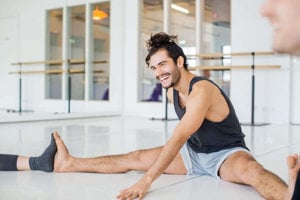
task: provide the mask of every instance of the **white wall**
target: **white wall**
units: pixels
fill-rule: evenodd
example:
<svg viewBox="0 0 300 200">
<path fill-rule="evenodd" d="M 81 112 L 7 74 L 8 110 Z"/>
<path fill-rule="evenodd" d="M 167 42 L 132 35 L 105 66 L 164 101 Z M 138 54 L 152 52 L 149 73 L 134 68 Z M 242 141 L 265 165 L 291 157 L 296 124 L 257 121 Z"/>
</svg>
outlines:
<svg viewBox="0 0 300 200">
<path fill-rule="evenodd" d="M 275 55 L 277 56 L 257 56 L 255 60 L 255 65 L 281 65 L 281 69 L 259 69 L 255 70 L 255 122 L 262 122 L 285 123 L 289 122 L 289 107 L 290 95 L 289 88 L 290 84 L 289 69 L 289 57 Z M 267 20 L 260 16 L 259 10 L 264 0 L 241 1 L 237 0 L 232 0 L 231 34 L 232 48 L 232 52 L 250 52 L 254 51 L 259 52 L 272 51 L 271 37 L 271 28 Z M 231 98 L 241 122 L 251 122 L 251 80 L 252 70 L 232 70 L 231 94 Z M 240 65 L 252 64 L 251 57 L 240 57 L 233 59 L 233 65 Z"/>
<path fill-rule="evenodd" d="M 139 0 L 111 0 L 111 27 L 110 88 L 111 102 L 72 101 L 72 111 L 77 112 L 113 112 L 126 115 L 136 115 L 152 117 L 164 117 L 164 103 L 138 103 L 138 69 L 142 66 L 138 66 L 139 6 Z M 94 0 L 87 1 L 83 0 L 46 0 L 42 1 L 34 0 L 2 0 L 0 4 L 0 24 L 1 28 L 0 37 L 0 108 L 18 108 L 18 75 L 8 75 L 8 71 L 18 70 L 18 67 L 11 67 L 12 62 L 45 60 L 45 14 L 47 9 L 60 8 L 75 5 L 98 2 Z M 290 58 L 286 56 L 261 56 L 255 60 L 257 65 L 270 64 L 282 65 L 280 69 L 261 69 L 255 71 L 256 81 L 255 122 L 287 123 L 291 120 L 294 124 L 300 122 L 300 108 L 297 104 L 300 94 L 296 87 L 290 88 L 300 78 L 299 70 L 290 71 Z M 258 12 L 263 0 L 242 1 L 238 0 L 232 0 L 231 11 L 231 39 L 233 52 L 266 51 L 271 51 L 271 28 L 266 19 L 262 18 Z M 25 109 L 32 109 L 36 111 L 49 111 L 61 112 L 66 111 L 67 101 L 44 100 L 44 79 L 42 75 L 28 75 L 24 77 L 23 96 L 23 104 Z M 241 122 L 250 122 L 251 94 L 251 70 L 233 70 L 231 77 L 231 98 Z M 233 58 L 233 65 L 246 64 L 251 65 L 252 61 L 250 57 Z M 174 116 L 173 107 L 169 105 L 170 118 Z M 31 69 L 43 69 L 43 67 L 32 66 Z M 292 81 L 290 77 L 292 73 L 294 75 Z"/>
<path fill-rule="evenodd" d="M 10 63 L 17 60 L 18 56 L 18 52 L 16 50 L 19 44 L 17 39 L 18 37 L 18 20 L 17 16 L 7 15 L 5 16 L 0 16 L 0 25 L 1 29 L 0 34 L 0 56 L 1 54 L 0 64 L 0 109 L 7 108 L 14 108 L 16 104 L 17 106 L 18 100 L 16 97 L 18 96 L 18 75 L 7 75 L 12 69 Z M 5 5 L 0 7 L 6 7 Z"/>
<path fill-rule="evenodd" d="M 300 124 L 300 103 L 299 105 L 300 99 L 300 88 L 299 90 L 300 82 L 300 62 L 299 58 L 295 58 L 297 57 L 291 59 L 290 81 L 290 98 L 290 122 L 294 124 Z"/>
</svg>

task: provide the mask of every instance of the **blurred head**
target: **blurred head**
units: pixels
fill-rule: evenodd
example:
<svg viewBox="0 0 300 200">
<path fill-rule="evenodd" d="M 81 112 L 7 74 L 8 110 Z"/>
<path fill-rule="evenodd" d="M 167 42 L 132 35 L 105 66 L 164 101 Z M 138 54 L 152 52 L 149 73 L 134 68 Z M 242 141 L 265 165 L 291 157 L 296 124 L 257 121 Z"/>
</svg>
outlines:
<svg viewBox="0 0 300 200">
<path fill-rule="evenodd" d="M 265 0 L 265 1 L 261 9 L 261 14 L 268 18 L 273 27 L 273 50 L 278 53 L 286 53 L 300 56 L 300 0 Z"/>
</svg>

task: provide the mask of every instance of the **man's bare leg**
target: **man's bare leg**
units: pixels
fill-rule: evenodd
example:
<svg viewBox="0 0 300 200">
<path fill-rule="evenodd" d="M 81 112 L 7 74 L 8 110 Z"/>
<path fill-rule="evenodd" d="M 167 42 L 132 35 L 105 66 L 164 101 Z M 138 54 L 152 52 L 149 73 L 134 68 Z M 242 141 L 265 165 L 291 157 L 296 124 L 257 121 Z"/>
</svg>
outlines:
<svg viewBox="0 0 300 200">
<path fill-rule="evenodd" d="M 246 184 L 251 186 L 255 188 L 260 195 L 266 199 L 273 199 L 284 200 L 291 199 L 287 184 L 279 177 L 271 172 L 263 168 L 253 157 L 253 156 L 248 153 L 244 152 L 236 152 L 226 159 L 219 170 L 221 178 L 227 181 L 237 183 Z"/>
<path fill-rule="evenodd" d="M 127 154 L 106 156 L 99 157 L 93 158 L 78 158 L 71 155 L 63 141 L 57 133 L 54 133 L 54 137 L 56 142 L 57 148 L 57 154 L 54 163 L 54 172 L 85 172 L 108 173 L 119 173 L 126 172 L 131 170 L 135 170 L 144 171 L 148 170 L 152 164 L 157 158 L 161 151 L 162 147 L 152 148 L 154 149 L 142 150 L 134 151 Z M 164 173 L 181 174 L 186 174 L 186 170 L 181 157 L 179 153 Z"/>
<path fill-rule="evenodd" d="M 20 171 L 26 170 L 30 170 L 29 161 L 29 157 L 22 156 L 18 156 L 17 163 L 17 169 Z"/>
<path fill-rule="evenodd" d="M 288 156 L 287 160 L 287 164 L 289 171 L 289 187 L 288 187 L 290 198 L 288 199 L 300 199 L 300 194 L 298 194 L 298 192 L 300 189 L 300 188 L 298 188 L 300 185 L 297 185 L 296 184 L 296 182 L 300 167 L 299 161 L 299 157 L 298 154 L 293 155 L 289 156 Z M 296 188 L 295 189 L 295 184 L 296 186 Z M 298 179 L 300 178 L 299 176 Z"/>
</svg>

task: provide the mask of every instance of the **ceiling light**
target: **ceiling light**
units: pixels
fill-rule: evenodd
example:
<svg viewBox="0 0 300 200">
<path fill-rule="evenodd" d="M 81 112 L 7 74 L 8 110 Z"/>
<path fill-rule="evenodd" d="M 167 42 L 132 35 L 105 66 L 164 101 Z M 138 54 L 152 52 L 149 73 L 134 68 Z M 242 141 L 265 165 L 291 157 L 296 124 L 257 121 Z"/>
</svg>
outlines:
<svg viewBox="0 0 300 200">
<path fill-rule="evenodd" d="M 179 6 L 175 4 L 171 4 L 171 8 L 180 12 L 187 14 L 189 14 L 189 10 L 180 6 Z"/>
<path fill-rule="evenodd" d="M 100 20 L 106 18 L 108 16 L 107 13 L 103 12 L 105 11 L 99 10 L 100 9 L 96 6 L 95 10 L 93 12 L 93 19 L 96 20 Z"/>
</svg>

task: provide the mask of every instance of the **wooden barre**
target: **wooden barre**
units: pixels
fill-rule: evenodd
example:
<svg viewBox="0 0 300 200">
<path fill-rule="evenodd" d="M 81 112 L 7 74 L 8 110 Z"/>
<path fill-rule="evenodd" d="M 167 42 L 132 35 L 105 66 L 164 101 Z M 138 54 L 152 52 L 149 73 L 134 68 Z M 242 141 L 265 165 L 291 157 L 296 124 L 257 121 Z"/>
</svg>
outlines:
<svg viewBox="0 0 300 200">
<path fill-rule="evenodd" d="M 27 62 L 23 62 L 11 63 L 11 65 L 28 65 L 43 64 L 58 64 L 56 65 L 64 63 L 63 62 L 63 60 L 49 60 L 47 61 L 39 61 Z"/>
<path fill-rule="evenodd" d="M 222 70 L 239 69 L 252 69 L 252 66 L 250 65 L 242 65 L 238 66 L 202 66 L 192 67 L 188 67 L 188 69 L 192 71 L 195 70 Z M 255 65 L 254 68 L 257 69 L 277 69 L 281 67 L 280 65 Z"/>
<path fill-rule="evenodd" d="M 91 63 L 96 64 L 109 63 L 107 61 L 96 60 Z"/>
<path fill-rule="evenodd" d="M 84 64 L 87 62 L 83 59 L 72 59 L 68 61 L 70 64 Z M 94 64 L 98 64 L 107 63 L 107 61 L 101 60 L 96 60 L 91 62 Z"/>
<path fill-rule="evenodd" d="M 79 69 L 71 69 L 69 70 L 40 70 L 24 71 L 13 71 L 8 73 L 11 74 L 57 74 L 68 73 L 72 74 L 81 73 L 85 73 L 85 70 Z M 104 73 L 104 71 L 102 70 L 93 70 L 94 73 Z"/>
<path fill-rule="evenodd" d="M 201 54 L 187 55 L 187 57 L 199 57 L 203 59 L 218 59 L 230 57 L 235 56 L 242 56 L 265 55 L 274 55 L 274 52 L 237 52 L 233 53 L 207 53 Z"/>
<path fill-rule="evenodd" d="M 45 64 L 56 65 L 60 65 L 64 63 L 64 60 L 48 60 L 46 61 L 41 61 L 25 62 L 21 62 L 11 63 L 11 65 L 20 65 L 18 66 L 23 65 L 21 66 L 26 65 L 30 65 Z M 65 61 L 67 61 L 67 63 L 72 64 L 82 64 L 86 63 L 85 59 L 70 59 Z M 107 61 L 103 60 L 96 60 L 92 61 L 93 64 L 108 63 Z"/>
</svg>

